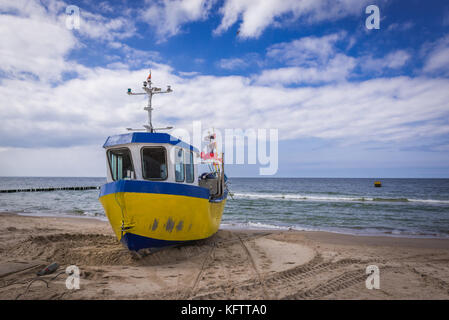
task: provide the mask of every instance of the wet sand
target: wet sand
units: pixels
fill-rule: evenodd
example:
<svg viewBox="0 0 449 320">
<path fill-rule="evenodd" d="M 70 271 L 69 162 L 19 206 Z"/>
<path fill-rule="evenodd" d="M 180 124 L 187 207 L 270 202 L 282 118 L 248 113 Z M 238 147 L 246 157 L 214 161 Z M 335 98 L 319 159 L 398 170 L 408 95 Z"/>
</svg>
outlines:
<svg viewBox="0 0 449 320">
<path fill-rule="evenodd" d="M 348 299 L 449 299 L 449 239 L 428 239 L 354 236 L 322 232 L 233 230 L 221 230 L 211 238 L 149 254 L 145 252 L 134 254 L 126 250 L 116 239 L 108 223 L 94 219 L 34 217 L 0 213 L 0 299 Z M 76 265 L 80 272 L 80 290 L 68 290 L 65 284 L 67 276 L 64 271 L 68 265 Z M 367 278 L 366 269 L 368 265 L 377 265 L 380 271 L 380 289 L 367 290 L 365 282 Z M 55 273 L 36 278 L 36 272 L 53 261 L 61 265 Z"/>
</svg>

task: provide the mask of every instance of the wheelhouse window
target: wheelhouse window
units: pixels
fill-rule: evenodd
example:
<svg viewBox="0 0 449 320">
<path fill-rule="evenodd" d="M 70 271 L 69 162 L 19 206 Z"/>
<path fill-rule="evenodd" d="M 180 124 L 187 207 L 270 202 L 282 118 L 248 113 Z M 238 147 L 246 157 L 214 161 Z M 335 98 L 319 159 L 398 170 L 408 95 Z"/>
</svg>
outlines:
<svg viewBox="0 0 449 320">
<path fill-rule="evenodd" d="M 143 174 L 143 178 L 149 180 L 163 180 L 167 179 L 167 173 L 166 150 L 164 147 L 147 147 L 142 149 L 142 158 Z"/>
<path fill-rule="evenodd" d="M 194 162 L 193 153 L 191 150 L 190 152 L 186 152 L 186 162 L 185 166 L 186 174 L 186 182 L 191 183 L 195 182 L 194 181 Z"/>
<path fill-rule="evenodd" d="M 114 181 L 124 179 L 131 179 L 135 178 L 134 170 L 133 168 L 131 154 L 129 149 L 114 149 L 112 150 L 108 150 L 108 158 L 111 171 L 112 178 Z"/>
<path fill-rule="evenodd" d="M 175 178 L 176 182 L 182 182 L 185 180 L 184 163 L 184 153 L 183 149 L 179 148 L 178 147 L 175 151 Z"/>
</svg>

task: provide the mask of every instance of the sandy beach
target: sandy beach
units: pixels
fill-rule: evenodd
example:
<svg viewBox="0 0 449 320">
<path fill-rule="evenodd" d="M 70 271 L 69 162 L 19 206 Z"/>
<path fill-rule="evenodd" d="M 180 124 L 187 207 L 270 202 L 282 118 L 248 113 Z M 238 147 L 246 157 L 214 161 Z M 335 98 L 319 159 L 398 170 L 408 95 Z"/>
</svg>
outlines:
<svg viewBox="0 0 449 320">
<path fill-rule="evenodd" d="M 449 299 L 449 239 L 428 239 L 357 236 L 320 232 L 241 230 L 221 230 L 209 239 L 153 253 L 131 254 L 116 240 L 108 223 L 97 219 L 72 218 L 35 217 L 1 213 L 0 254 L 0 299 L 222 299 Z M 67 276 L 64 271 L 68 265 L 76 265 L 80 271 L 80 290 L 68 290 L 65 284 Z M 365 282 L 367 278 L 366 269 L 368 265 L 377 265 L 380 271 L 380 289 L 367 290 Z M 61 266 L 52 274 L 36 278 L 36 272 L 54 261 Z"/>
</svg>

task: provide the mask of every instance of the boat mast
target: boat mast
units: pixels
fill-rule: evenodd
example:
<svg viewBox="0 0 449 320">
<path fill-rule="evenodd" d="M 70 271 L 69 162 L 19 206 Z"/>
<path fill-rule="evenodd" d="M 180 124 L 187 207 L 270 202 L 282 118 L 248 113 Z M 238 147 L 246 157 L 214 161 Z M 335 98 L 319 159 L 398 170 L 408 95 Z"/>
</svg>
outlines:
<svg viewBox="0 0 449 320">
<path fill-rule="evenodd" d="M 126 128 L 130 131 L 134 131 L 145 130 L 152 133 L 156 130 L 172 129 L 174 127 L 158 128 L 154 128 L 152 124 L 152 111 L 154 110 L 152 107 L 152 99 L 153 95 L 158 94 L 165 93 L 169 93 L 173 91 L 169 85 L 168 85 L 166 90 L 162 92 L 161 88 L 156 87 L 152 87 L 151 74 L 151 69 L 150 74 L 144 82 L 143 80 L 143 85 L 142 89 L 146 92 L 138 93 L 133 93 L 129 87 L 128 90 L 127 95 L 148 95 L 148 102 L 147 107 L 143 108 L 148 112 L 148 124 L 143 126 L 146 129 L 138 129 Z"/>
</svg>

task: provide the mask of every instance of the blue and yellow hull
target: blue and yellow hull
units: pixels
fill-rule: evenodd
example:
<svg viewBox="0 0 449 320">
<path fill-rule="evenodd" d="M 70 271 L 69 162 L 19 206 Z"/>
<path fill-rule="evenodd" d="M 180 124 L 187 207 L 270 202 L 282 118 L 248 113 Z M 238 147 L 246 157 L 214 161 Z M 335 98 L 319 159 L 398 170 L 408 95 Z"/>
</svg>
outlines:
<svg viewBox="0 0 449 320">
<path fill-rule="evenodd" d="M 180 244 L 187 241 L 203 239 L 211 236 L 218 231 L 226 199 L 226 192 L 223 198 L 209 201 L 209 189 L 191 185 L 166 182 L 131 180 L 120 180 L 103 185 L 100 192 L 100 201 L 104 208 L 107 217 L 118 239 L 131 250 L 136 251 L 145 248 L 158 248 Z"/>
</svg>

